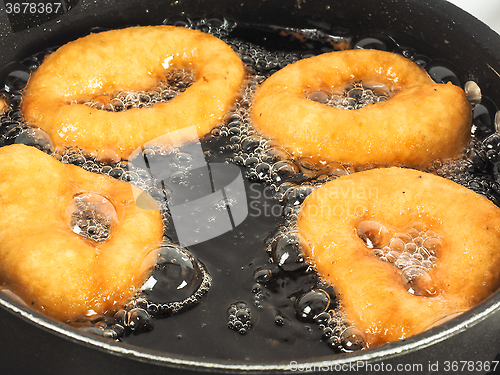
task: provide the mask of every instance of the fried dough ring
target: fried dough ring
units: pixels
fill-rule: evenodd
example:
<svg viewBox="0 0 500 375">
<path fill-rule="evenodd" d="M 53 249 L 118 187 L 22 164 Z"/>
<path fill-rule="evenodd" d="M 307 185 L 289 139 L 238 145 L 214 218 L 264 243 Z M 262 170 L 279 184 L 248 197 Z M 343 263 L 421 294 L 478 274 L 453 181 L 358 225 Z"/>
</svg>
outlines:
<svg viewBox="0 0 500 375">
<path fill-rule="evenodd" d="M 393 53 L 374 50 L 350 50 L 329 53 L 298 61 L 275 73 L 258 88 L 254 100 L 252 112 L 252 122 L 256 129 L 265 136 L 275 140 L 297 157 L 310 157 L 321 160 L 342 162 L 354 165 L 376 164 L 383 165 L 398 163 L 415 166 L 424 165 L 435 159 L 452 157 L 461 152 L 469 140 L 471 125 L 471 108 L 462 89 L 451 84 L 436 84 L 423 69 L 404 57 Z M 306 93 L 324 89 L 342 89 L 348 83 L 360 80 L 367 83 L 373 82 L 382 83 L 397 92 L 386 101 L 368 105 L 355 111 L 330 107 L 306 98 Z"/>
<path fill-rule="evenodd" d="M 170 26 L 151 26 L 147 27 L 135 27 L 93 34 L 66 44 L 47 57 L 30 78 L 22 101 L 22 111 L 27 122 L 48 132 L 56 146 L 77 146 L 91 152 L 111 149 L 124 159 L 143 144 L 169 132 L 196 124 L 200 137 L 206 135 L 220 120 L 235 100 L 239 88 L 244 78 L 244 69 L 241 60 L 227 44 L 213 36 L 194 30 Z M 75 101 L 79 103 L 105 95 L 110 95 L 119 90 L 142 91 L 156 87 L 170 68 L 194 70 L 195 82 L 186 91 L 167 102 L 155 104 L 148 108 L 135 108 L 120 112 L 108 112 L 92 108 L 83 104 L 69 104 Z"/>
<path fill-rule="evenodd" d="M 163 231 L 161 216 L 158 210 L 145 210 L 136 206 L 130 184 L 114 180 L 106 176 L 95 175 L 76 166 L 63 164 L 35 148 L 22 145 L 12 145 L 0 148 L 0 265 L 0 283 L 23 298 L 27 304 L 57 319 L 70 320 L 93 311 L 100 313 L 115 309 L 128 300 L 142 285 L 148 275 L 144 274 L 145 258 L 161 244 Z M 111 228 L 110 235 L 106 241 L 98 243 L 74 233 L 70 228 L 66 210 L 75 196 L 82 193 L 94 193 L 106 197 L 114 206 L 117 216 L 117 224 Z"/>
<path fill-rule="evenodd" d="M 6 112 L 9 106 L 4 98 L 0 97 L 0 115 L 1 115 Z"/>
<path fill-rule="evenodd" d="M 400 340 L 424 331 L 440 320 L 471 308 L 495 291 L 500 286 L 500 249 L 500 209 L 487 199 L 453 182 L 437 176 L 413 170 L 393 167 L 366 171 L 338 178 L 315 191 L 305 200 L 298 217 L 298 230 L 312 246 L 303 250 L 315 266 L 320 275 L 334 286 L 344 307 L 346 318 L 365 334 L 369 346 Z M 396 266 L 377 257 L 357 234 L 357 225 L 366 220 L 375 221 L 387 227 L 403 230 L 414 221 L 423 222 L 439 235 L 443 243 L 442 250 L 437 250 L 435 267 L 427 271 L 435 286 L 435 294 L 431 296 L 417 296 L 410 293 L 404 287 L 401 280 L 401 271 Z"/>
</svg>

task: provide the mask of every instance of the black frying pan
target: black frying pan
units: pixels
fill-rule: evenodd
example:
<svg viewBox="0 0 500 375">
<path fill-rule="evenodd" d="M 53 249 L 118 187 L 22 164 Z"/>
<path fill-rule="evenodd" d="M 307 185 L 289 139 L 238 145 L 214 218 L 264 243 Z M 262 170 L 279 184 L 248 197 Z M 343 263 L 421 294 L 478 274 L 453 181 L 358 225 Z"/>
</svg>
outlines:
<svg viewBox="0 0 500 375">
<path fill-rule="evenodd" d="M 483 95 L 500 104 L 500 37 L 483 24 L 446 1 L 398 0 L 330 0 L 254 0 L 250 1 L 206 0 L 155 1 L 123 0 L 90 1 L 86 0 L 65 0 L 57 14 L 36 16 L 7 15 L 5 6 L 0 13 L 0 80 L 16 69 L 15 62 L 47 47 L 58 45 L 86 34 L 93 27 L 112 28 L 141 24 L 146 25 L 159 24 L 174 17 L 223 17 L 245 24 L 276 25 L 297 28 L 317 28 L 324 31 L 344 29 L 370 33 L 380 31 L 395 38 L 399 43 L 431 56 L 438 56 L 454 64 L 463 79 L 479 82 Z M 0 374 L 150 374 L 171 373 L 188 374 L 201 372 L 224 373 L 290 373 L 300 370 L 322 373 L 327 370 L 378 374 L 383 373 L 488 373 L 483 364 L 500 359 L 500 292 L 470 311 L 443 325 L 404 341 L 352 354 L 330 355 L 302 359 L 296 364 L 290 364 L 290 360 L 240 361 L 212 360 L 194 355 L 177 355 L 151 350 L 142 350 L 127 344 L 118 344 L 71 329 L 40 314 L 29 311 L 7 297 L 0 297 Z M 461 371 L 464 361 L 474 361 L 473 369 Z"/>
</svg>

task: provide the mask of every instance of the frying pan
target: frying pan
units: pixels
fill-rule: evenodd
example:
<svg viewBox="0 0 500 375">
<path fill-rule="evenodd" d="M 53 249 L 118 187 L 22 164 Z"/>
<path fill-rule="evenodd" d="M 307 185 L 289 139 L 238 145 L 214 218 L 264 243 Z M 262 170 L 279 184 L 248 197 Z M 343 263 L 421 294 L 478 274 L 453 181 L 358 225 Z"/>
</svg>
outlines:
<svg viewBox="0 0 500 375">
<path fill-rule="evenodd" d="M 454 64 L 461 78 L 478 82 L 484 96 L 500 104 L 500 36 L 471 16 L 444 0 L 331 0 L 180 0 L 176 1 L 102 0 L 63 0 L 58 13 L 31 15 L 6 13 L 8 0 L 4 0 L 0 15 L 0 77 L 2 81 L 16 66 L 15 62 L 45 48 L 61 44 L 86 34 L 93 28 L 115 28 L 133 25 L 148 25 L 161 24 L 177 17 L 194 18 L 212 17 L 226 18 L 241 24 L 272 25 L 295 28 L 314 28 L 327 32 L 334 30 L 355 30 L 360 34 L 381 32 L 422 53 L 439 57 Z M 5 296 L 0 297 L 0 373 L 5 374 L 147 374 L 245 373 L 260 374 L 305 372 L 322 373 L 329 371 L 341 373 L 357 372 L 366 374 L 397 373 L 435 374 L 440 373 L 489 373 L 500 358 L 500 293 L 496 293 L 478 306 L 447 323 L 406 340 L 356 353 L 321 355 L 292 362 L 288 359 L 241 361 L 205 358 L 196 354 L 182 355 L 136 347 L 128 344 L 117 343 L 75 330 L 28 309 L 16 301 Z"/>
</svg>

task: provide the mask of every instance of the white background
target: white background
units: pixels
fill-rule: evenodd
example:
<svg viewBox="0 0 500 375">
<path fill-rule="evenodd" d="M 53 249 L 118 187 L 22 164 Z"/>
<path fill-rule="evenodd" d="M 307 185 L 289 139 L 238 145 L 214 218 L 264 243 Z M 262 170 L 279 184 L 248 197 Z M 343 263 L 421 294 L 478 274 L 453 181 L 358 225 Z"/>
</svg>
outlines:
<svg viewBox="0 0 500 375">
<path fill-rule="evenodd" d="M 447 0 L 471 14 L 489 26 L 498 33 L 500 34 L 500 0 Z"/>
</svg>

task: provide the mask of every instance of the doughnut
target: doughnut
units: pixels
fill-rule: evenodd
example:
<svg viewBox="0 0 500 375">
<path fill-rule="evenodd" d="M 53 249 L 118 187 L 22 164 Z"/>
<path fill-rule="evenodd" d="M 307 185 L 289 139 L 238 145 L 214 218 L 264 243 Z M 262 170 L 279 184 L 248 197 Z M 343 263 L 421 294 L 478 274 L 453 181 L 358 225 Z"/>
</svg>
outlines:
<svg viewBox="0 0 500 375">
<path fill-rule="evenodd" d="M 500 209 L 487 199 L 445 178 L 411 169 L 392 167 L 365 171 L 341 177 L 322 186 L 305 199 L 297 219 L 297 230 L 309 244 L 301 247 L 304 255 L 316 268 L 320 276 L 333 286 L 339 296 L 347 321 L 363 333 L 368 347 L 408 338 L 471 308 L 494 292 L 500 285 Z"/>
<path fill-rule="evenodd" d="M 31 77 L 25 90 L 21 108 L 26 122 L 47 132 L 56 146 L 77 146 L 91 153 L 108 149 L 113 150 L 123 159 L 147 142 L 173 131 L 189 126 L 196 125 L 200 137 L 206 135 L 220 120 L 233 103 L 245 76 L 243 64 L 237 55 L 227 44 L 213 36 L 194 30 L 171 26 L 150 26 L 146 27 L 135 27 L 92 34 L 64 45 L 47 57 Z M 138 92 L 153 89 L 161 82 L 172 69 L 185 69 L 193 71 L 195 82 L 181 94 L 166 102 L 158 103 L 146 108 L 134 108 L 119 112 L 112 112 L 91 108 L 83 103 L 90 100 L 105 102 L 121 89 Z"/>
<path fill-rule="evenodd" d="M 6 112 L 9 107 L 6 101 L 3 97 L 0 96 L 0 115 L 1 115 Z"/>
<path fill-rule="evenodd" d="M 253 125 L 259 133 L 278 142 L 296 157 L 358 165 L 374 164 L 381 166 L 395 165 L 422 166 L 433 160 L 454 157 L 462 151 L 469 141 L 471 126 L 471 108 L 462 89 L 451 84 L 436 84 L 423 69 L 408 59 L 394 53 L 361 49 L 327 53 L 295 62 L 273 74 L 256 91 L 251 116 Z M 394 93 L 389 99 L 354 110 L 332 107 L 307 98 L 308 94 L 323 90 L 344 90 L 345 85 L 359 81 L 367 85 L 381 85 Z"/>
<path fill-rule="evenodd" d="M 19 296 L 30 306 L 56 319 L 68 321 L 85 315 L 112 311 L 128 301 L 143 284 L 155 253 L 162 241 L 163 229 L 161 216 L 158 210 L 139 208 L 135 203 L 130 184 L 88 172 L 74 165 L 66 165 L 33 147 L 16 144 L 0 148 L 0 265 L 0 285 Z M 90 223 L 108 222 L 109 235 L 95 238 L 78 234 L 79 230 L 84 230 L 83 219 L 90 220 L 94 215 L 97 219 Z M 81 222 L 74 222 L 75 214 L 81 215 Z"/>
</svg>

